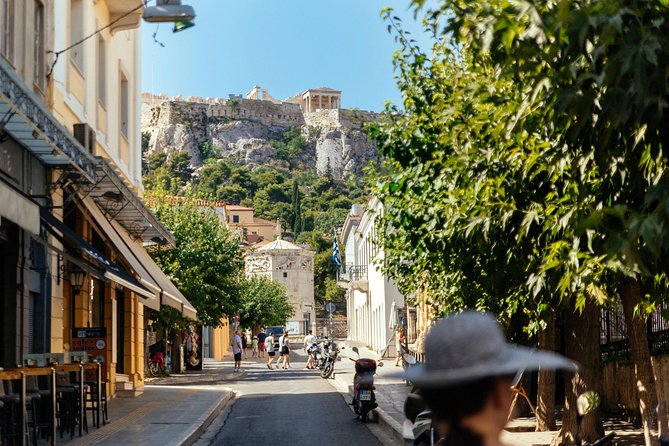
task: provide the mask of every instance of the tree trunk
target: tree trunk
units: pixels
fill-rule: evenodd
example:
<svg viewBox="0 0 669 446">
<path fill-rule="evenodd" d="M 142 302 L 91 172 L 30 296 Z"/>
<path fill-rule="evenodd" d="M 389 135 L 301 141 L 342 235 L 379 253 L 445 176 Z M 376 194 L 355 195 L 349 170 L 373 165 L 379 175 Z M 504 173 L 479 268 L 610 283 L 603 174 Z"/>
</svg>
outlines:
<svg viewBox="0 0 669 446">
<path fill-rule="evenodd" d="M 597 391 L 600 363 L 599 334 L 599 318 L 600 310 L 594 303 L 587 302 L 581 314 L 574 310 L 567 310 L 565 316 L 565 344 L 567 356 L 581 364 L 579 373 L 573 374 L 570 384 L 565 386 L 565 402 L 562 427 L 552 442 L 551 446 L 571 446 L 575 444 L 577 429 L 581 440 L 595 441 L 604 435 L 600 413 L 598 409 L 585 416 L 579 428 L 577 423 L 576 400 L 580 394 L 590 390 Z"/>
<path fill-rule="evenodd" d="M 649 446 L 657 443 L 656 439 L 652 438 L 651 433 L 653 426 L 653 412 L 657 404 L 657 397 L 654 376 L 650 354 L 646 325 L 644 319 L 634 315 L 635 308 L 640 302 L 640 287 L 637 280 L 631 280 L 621 289 L 621 298 L 632 358 L 635 365 L 636 382 L 639 399 L 639 403 L 644 433 L 645 445 Z"/>
<path fill-rule="evenodd" d="M 536 432 L 556 430 L 555 415 L 555 370 L 545 370 L 541 369 L 538 374 L 537 403 L 537 419 Z M 547 322 L 547 326 L 545 330 L 539 334 L 538 347 L 543 350 L 555 351 L 555 320 L 552 315 Z"/>
</svg>

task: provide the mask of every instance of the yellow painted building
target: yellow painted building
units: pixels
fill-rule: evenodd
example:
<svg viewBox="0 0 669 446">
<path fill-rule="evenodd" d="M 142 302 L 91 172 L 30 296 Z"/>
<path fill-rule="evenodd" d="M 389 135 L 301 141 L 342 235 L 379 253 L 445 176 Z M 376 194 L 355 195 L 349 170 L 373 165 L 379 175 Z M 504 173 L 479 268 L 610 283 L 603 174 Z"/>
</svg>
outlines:
<svg viewBox="0 0 669 446">
<path fill-rule="evenodd" d="M 0 362 L 0 367 L 10 368 L 22 363 L 27 354 L 63 353 L 81 350 L 83 337 L 98 333 L 96 359 L 104 360 L 104 375 L 108 382 L 108 394 L 137 395 L 143 387 L 146 358 L 145 343 L 149 309 L 158 310 L 162 304 L 174 307 L 188 317 L 196 319 L 196 311 L 151 259 L 144 245 L 174 245 L 174 238 L 142 203 L 139 88 L 140 30 L 143 3 L 120 0 L 4 0 L 0 2 L 0 113 L 5 121 L 0 132 Z"/>
</svg>

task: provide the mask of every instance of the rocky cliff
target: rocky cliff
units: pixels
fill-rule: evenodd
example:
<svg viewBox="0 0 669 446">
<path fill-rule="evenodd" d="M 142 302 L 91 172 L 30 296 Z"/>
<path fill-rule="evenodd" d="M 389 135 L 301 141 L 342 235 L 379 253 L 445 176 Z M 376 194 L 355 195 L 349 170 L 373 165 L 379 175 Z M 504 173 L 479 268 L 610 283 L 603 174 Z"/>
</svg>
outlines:
<svg viewBox="0 0 669 446">
<path fill-rule="evenodd" d="M 359 175 L 368 161 L 378 159 L 375 144 L 368 139 L 364 124 L 379 119 L 377 114 L 352 110 L 334 109 L 303 113 L 299 105 L 252 99 L 235 98 L 230 100 L 214 99 L 195 101 L 171 99 L 152 105 L 146 105 L 142 113 L 142 131 L 150 135 L 148 152 L 163 151 L 168 153 L 185 150 L 190 154 L 192 164 L 197 167 L 202 164 L 200 149 L 205 142 L 221 148 L 223 157 L 236 159 L 252 168 L 280 160 L 270 141 L 281 141 L 285 132 L 294 127 L 299 127 L 307 142 L 306 147 L 290 161 L 294 164 L 299 163 L 320 173 L 330 170 L 335 178 L 340 178 L 352 173 Z"/>
</svg>

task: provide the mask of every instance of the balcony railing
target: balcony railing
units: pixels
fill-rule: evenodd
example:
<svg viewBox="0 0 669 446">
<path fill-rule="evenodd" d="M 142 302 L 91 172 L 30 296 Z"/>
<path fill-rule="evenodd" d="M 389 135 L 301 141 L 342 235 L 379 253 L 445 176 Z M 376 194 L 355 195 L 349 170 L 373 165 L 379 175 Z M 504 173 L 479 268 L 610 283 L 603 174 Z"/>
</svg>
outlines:
<svg viewBox="0 0 669 446">
<path fill-rule="evenodd" d="M 368 265 L 352 265 L 347 271 L 348 276 L 351 281 L 366 280 L 368 276 Z"/>
</svg>

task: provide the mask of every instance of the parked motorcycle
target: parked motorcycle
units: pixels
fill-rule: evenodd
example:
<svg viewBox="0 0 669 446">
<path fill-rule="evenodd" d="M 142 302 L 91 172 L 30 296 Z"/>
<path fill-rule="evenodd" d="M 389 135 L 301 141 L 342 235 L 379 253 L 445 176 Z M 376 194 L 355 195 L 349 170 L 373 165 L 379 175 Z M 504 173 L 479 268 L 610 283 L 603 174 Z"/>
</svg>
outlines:
<svg viewBox="0 0 669 446">
<path fill-rule="evenodd" d="M 148 364 L 148 372 L 151 377 L 157 377 L 165 370 L 166 366 L 165 358 L 164 354 L 165 346 L 164 339 L 156 343 L 149 346 L 149 352 L 150 358 Z"/>
<path fill-rule="evenodd" d="M 359 358 L 359 350 L 356 346 L 351 349 L 358 355 L 358 359 L 355 362 L 354 386 L 353 399 L 351 403 L 356 414 L 361 421 L 367 422 L 369 418 L 369 414 L 378 406 L 375 399 L 374 375 L 377 368 L 377 361 L 367 358 Z M 383 362 L 379 361 L 378 366 L 383 366 Z"/>
<path fill-rule="evenodd" d="M 325 379 L 329 378 L 334 372 L 334 364 L 337 359 L 340 350 L 335 342 L 331 340 L 325 340 L 320 346 L 322 358 L 321 357 L 322 365 L 320 376 Z"/>
<path fill-rule="evenodd" d="M 315 368 L 322 370 L 325 364 L 323 353 L 322 342 L 318 342 L 313 344 L 308 348 L 307 352 L 312 358 L 312 362 Z"/>
<path fill-rule="evenodd" d="M 432 422 L 432 416 L 423 399 L 418 388 L 414 387 L 407 397 L 404 407 L 404 411 L 406 418 L 403 425 L 403 436 L 405 446 L 433 446 L 437 440 L 435 428 Z"/>
</svg>

